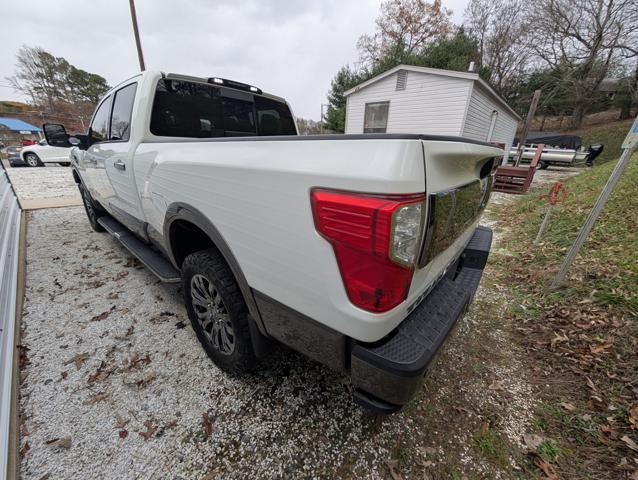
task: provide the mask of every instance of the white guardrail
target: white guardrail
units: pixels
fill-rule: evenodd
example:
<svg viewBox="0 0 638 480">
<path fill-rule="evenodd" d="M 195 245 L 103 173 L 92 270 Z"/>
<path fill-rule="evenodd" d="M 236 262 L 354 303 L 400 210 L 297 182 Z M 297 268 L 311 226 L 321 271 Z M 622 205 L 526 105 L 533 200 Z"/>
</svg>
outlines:
<svg viewBox="0 0 638 480">
<path fill-rule="evenodd" d="M 18 278 L 18 266 L 20 235 L 20 226 L 22 211 L 19 203 L 4 167 L 0 162 L 0 222 L 0 480 L 8 475 L 9 453 L 11 440 L 9 433 L 11 420 L 12 386 L 16 316 L 16 302 Z"/>
</svg>

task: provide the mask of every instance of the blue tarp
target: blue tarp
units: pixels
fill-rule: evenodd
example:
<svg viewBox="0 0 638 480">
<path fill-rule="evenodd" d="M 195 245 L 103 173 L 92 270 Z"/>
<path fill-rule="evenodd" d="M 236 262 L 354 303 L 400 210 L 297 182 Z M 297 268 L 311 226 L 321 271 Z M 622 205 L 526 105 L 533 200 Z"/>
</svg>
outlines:
<svg viewBox="0 0 638 480">
<path fill-rule="evenodd" d="M 0 124 L 15 132 L 24 131 L 30 131 L 31 133 L 42 132 L 41 128 L 34 126 L 23 121 L 15 118 L 0 117 Z"/>
</svg>

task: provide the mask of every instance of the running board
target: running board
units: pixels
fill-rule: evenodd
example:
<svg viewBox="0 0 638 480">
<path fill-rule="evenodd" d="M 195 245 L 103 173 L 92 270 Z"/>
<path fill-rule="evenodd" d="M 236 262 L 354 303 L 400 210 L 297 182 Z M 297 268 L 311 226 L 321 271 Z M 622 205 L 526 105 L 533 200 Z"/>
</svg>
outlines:
<svg viewBox="0 0 638 480">
<path fill-rule="evenodd" d="M 162 281 L 168 283 L 176 283 L 181 281 L 181 276 L 179 271 L 162 255 L 140 240 L 124 226 L 112 217 L 102 216 L 96 221 L 102 226 L 138 259 L 142 263 L 158 277 Z"/>
</svg>

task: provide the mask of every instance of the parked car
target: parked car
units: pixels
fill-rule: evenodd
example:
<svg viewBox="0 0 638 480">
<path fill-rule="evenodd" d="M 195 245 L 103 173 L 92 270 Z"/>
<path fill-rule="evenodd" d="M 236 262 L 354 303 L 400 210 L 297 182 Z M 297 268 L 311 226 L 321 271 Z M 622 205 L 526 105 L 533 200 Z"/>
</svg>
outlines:
<svg viewBox="0 0 638 480">
<path fill-rule="evenodd" d="M 20 155 L 20 153 L 23 147 L 19 146 L 8 146 L 5 150 L 9 163 L 12 167 L 21 166 L 25 165 Z"/>
<path fill-rule="evenodd" d="M 53 146 L 48 144 L 46 139 L 35 144 L 23 147 L 20 153 L 23 161 L 28 167 L 34 167 L 43 166 L 48 163 L 56 163 L 62 166 L 70 166 L 70 160 L 69 156 L 71 145 L 63 146 Z"/>
<path fill-rule="evenodd" d="M 182 283 L 187 312 L 203 349 L 220 368 L 233 374 L 253 369 L 273 338 L 352 378 L 354 401 L 376 412 L 395 412 L 415 394 L 438 351 L 473 297 L 489 254 L 492 232 L 477 223 L 490 195 L 493 168 L 504 151 L 489 144 L 463 138 L 405 134 L 298 136 L 293 114 L 285 100 L 252 86 L 219 78 L 201 78 L 147 71 L 115 86 L 97 106 L 86 138 L 69 137 L 62 125 L 44 125 L 49 144 L 72 144 L 73 174 L 82 195 L 89 223 L 95 231 L 109 231 L 163 281 Z"/>
</svg>

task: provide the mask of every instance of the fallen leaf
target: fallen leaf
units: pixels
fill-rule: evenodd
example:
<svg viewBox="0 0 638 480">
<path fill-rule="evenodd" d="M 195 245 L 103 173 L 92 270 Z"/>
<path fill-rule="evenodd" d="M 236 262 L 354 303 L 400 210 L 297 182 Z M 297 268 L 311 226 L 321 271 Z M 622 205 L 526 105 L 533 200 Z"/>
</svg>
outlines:
<svg viewBox="0 0 638 480">
<path fill-rule="evenodd" d="M 638 452 L 638 444 L 628 436 L 626 435 L 620 438 L 620 440 L 624 442 L 629 448 L 637 452 Z"/>
<path fill-rule="evenodd" d="M 503 383 L 500 381 L 495 381 L 488 387 L 490 390 L 497 391 L 503 391 L 504 389 Z"/>
<path fill-rule="evenodd" d="M 81 353 L 77 354 L 69 360 L 63 364 L 66 365 L 73 363 L 75 364 L 77 370 L 81 370 L 80 369 L 89 356 L 87 352 L 83 352 L 85 353 Z"/>
<path fill-rule="evenodd" d="M 528 451 L 533 453 L 537 451 L 538 448 L 545 439 L 545 438 L 539 435 L 535 434 L 524 434 L 523 439 L 525 444 L 528 449 Z"/>
<path fill-rule="evenodd" d="M 569 403 L 565 402 L 561 402 L 560 405 L 565 409 L 569 411 L 573 411 L 577 408 L 576 407 Z"/>
<path fill-rule="evenodd" d="M 203 429 L 207 436 L 210 436 L 212 433 L 212 425 L 211 420 L 207 412 L 202 413 L 202 421 Z"/>
<path fill-rule="evenodd" d="M 115 427 L 119 429 L 123 429 L 126 426 L 127 422 L 120 414 L 116 413 L 115 418 Z"/>
<path fill-rule="evenodd" d="M 535 463 L 539 469 L 541 469 L 546 476 L 547 480 L 559 480 L 558 474 L 556 472 L 553 466 L 549 463 L 539 458 L 535 459 Z"/>
<path fill-rule="evenodd" d="M 20 457 L 24 457 L 24 456 L 30 449 L 30 445 L 28 441 L 27 441 L 20 450 L 19 453 Z"/>
<path fill-rule="evenodd" d="M 125 270 L 121 271 L 112 279 L 115 281 L 117 281 L 125 277 L 129 274 L 129 272 Z"/>
<path fill-rule="evenodd" d="M 629 422 L 633 425 L 637 425 L 638 423 L 638 404 L 634 404 L 628 411 L 628 418 Z"/>
<path fill-rule="evenodd" d="M 402 480 L 402 478 L 400 474 L 396 469 L 398 466 L 398 460 L 388 460 L 385 462 L 389 469 L 390 475 L 392 476 L 393 480 Z"/>
<path fill-rule="evenodd" d="M 152 437 L 154 433 L 155 433 L 157 429 L 153 424 L 151 420 L 147 420 L 144 422 L 144 426 L 145 424 L 147 430 L 144 432 L 139 432 L 139 433 L 145 440 L 145 441 Z"/>
<path fill-rule="evenodd" d="M 595 353 L 594 354 L 603 352 L 608 349 L 612 347 L 612 344 L 608 342 L 600 344 L 593 346 L 595 345 L 590 345 L 590 349 L 591 353 Z"/>
<path fill-rule="evenodd" d="M 126 438 L 128 435 L 128 431 L 124 429 L 118 432 L 119 437 L 122 439 Z"/>
<path fill-rule="evenodd" d="M 48 440 L 45 443 L 48 445 L 58 446 L 62 447 L 66 449 L 70 449 L 72 444 L 72 442 L 71 437 L 65 437 L 61 438 L 56 438 Z"/>
<path fill-rule="evenodd" d="M 108 392 L 101 392 L 90 396 L 85 400 L 83 402 L 84 405 L 92 405 L 108 398 L 109 394 Z"/>
<path fill-rule="evenodd" d="M 96 371 L 88 377 L 88 383 L 91 384 L 97 381 L 102 381 L 109 377 L 114 371 L 115 367 L 108 369 L 106 367 L 106 362 L 102 361 Z"/>
</svg>

